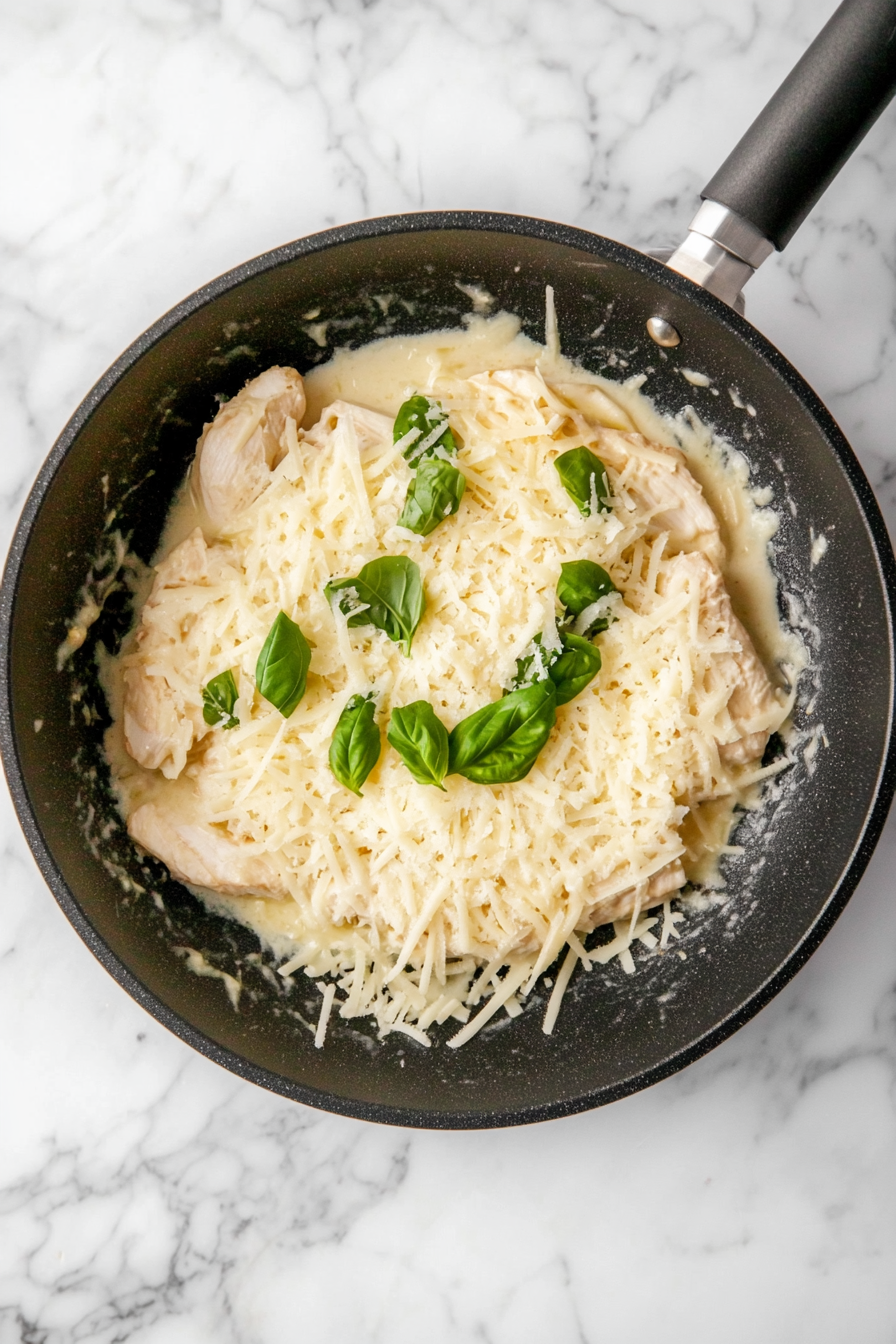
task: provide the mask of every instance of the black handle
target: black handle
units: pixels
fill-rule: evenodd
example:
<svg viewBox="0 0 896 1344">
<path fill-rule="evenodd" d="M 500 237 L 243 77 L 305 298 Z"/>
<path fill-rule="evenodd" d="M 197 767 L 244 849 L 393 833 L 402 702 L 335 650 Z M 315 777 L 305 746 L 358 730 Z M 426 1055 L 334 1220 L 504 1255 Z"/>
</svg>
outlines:
<svg viewBox="0 0 896 1344">
<path fill-rule="evenodd" d="M 700 195 L 723 204 L 753 224 L 779 250 L 783 248 L 896 92 L 896 0 L 845 0 Z"/>
</svg>

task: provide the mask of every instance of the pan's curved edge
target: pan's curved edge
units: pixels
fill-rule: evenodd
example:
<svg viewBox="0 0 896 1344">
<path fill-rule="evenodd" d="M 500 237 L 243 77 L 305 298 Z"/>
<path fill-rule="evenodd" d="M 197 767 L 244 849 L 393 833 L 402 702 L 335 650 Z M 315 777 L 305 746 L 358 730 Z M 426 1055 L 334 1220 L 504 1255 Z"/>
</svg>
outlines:
<svg viewBox="0 0 896 1344">
<path fill-rule="evenodd" d="M 304 1086 L 251 1063 L 198 1030 L 160 1000 L 120 960 L 86 918 L 52 858 L 35 823 L 15 753 L 13 777 L 7 763 L 7 776 L 19 818 L 41 873 L 63 911 L 89 950 L 125 991 L 154 1019 L 198 1052 L 243 1080 L 316 1109 L 363 1121 L 399 1127 L 444 1130 L 489 1129 L 533 1124 L 576 1115 L 625 1098 L 672 1076 L 714 1049 L 747 1023 L 785 987 L 821 943 L 846 906 L 864 872 L 886 820 L 896 780 L 896 763 L 891 749 L 879 781 L 878 794 L 867 825 L 836 890 L 818 920 L 781 966 L 739 1009 L 695 1042 L 652 1067 L 612 1086 L 549 1104 L 490 1111 L 444 1111 L 404 1108 L 345 1097 Z M 5 762 L 10 744 L 5 698 L 0 705 L 0 732 Z"/>
<path fill-rule="evenodd" d="M 862 877 L 885 823 L 896 786 L 896 739 L 893 732 L 894 709 L 896 566 L 888 532 L 875 496 L 844 434 L 812 388 L 765 337 L 723 302 L 654 259 L 613 240 L 550 221 L 490 212 L 446 211 L 379 217 L 319 232 L 263 254 L 219 276 L 172 308 L 132 343 L 93 386 L 58 436 L 30 491 L 12 539 L 0 587 L 0 752 L 16 813 L 42 875 L 75 930 L 107 971 L 150 1015 L 199 1052 L 245 1080 L 315 1108 L 367 1121 L 412 1128 L 483 1129 L 528 1124 L 573 1115 L 631 1095 L 681 1070 L 724 1041 L 760 1011 L 804 965 L 837 920 Z M 689 1046 L 650 1068 L 612 1086 L 555 1103 L 491 1112 L 402 1109 L 317 1091 L 252 1064 L 197 1030 L 162 1002 L 124 965 L 87 919 L 45 845 L 26 787 L 12 725 L 10 646 L 12 615 L 30 529 L 58 469 L 75 439 L 107 394 L 140 358 L 182 321 L 240 283 L 293 259 L 362 238 L 431 230 L 463 230 L 514 233 L 539 238 L 599 255 L 645 274 L 680 296 L 703 307 L 755 350 L 808 408 L 835 451 L 857 497 L 870 534 L 887 603 L 890 667 L 889 739 L 878 775 L 874 803 L 842 877 L 821 914 L 781 965 L 741 1007 Z"/>
</svg>

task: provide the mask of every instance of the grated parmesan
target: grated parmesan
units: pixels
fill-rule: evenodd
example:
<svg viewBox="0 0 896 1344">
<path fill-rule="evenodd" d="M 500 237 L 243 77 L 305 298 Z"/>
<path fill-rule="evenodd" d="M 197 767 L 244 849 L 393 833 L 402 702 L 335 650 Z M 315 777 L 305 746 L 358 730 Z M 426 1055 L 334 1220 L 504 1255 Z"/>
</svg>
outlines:
<svg viewBox="0 0 896 1344">
<path fill-rule="evenodd" d="M 392 419 L 337 398 L 304 433 L 287 419 L 280 460 L 261 496 L 214 537 L 187 491 L 176 508 L 139 633 L 122 651 L 107 748 L 126 817 L 147 808 L 191 835 L 211 873 L 214 847 L 225 852 L 226 879 L 194 881 L 283 953 L 283 977 L 301 968 L 320 981 L 323 997 L 314 1045 L 322 1046 L 334 1006 L 342 1019 L 372 1014 L 382 1035 L 397 1031 L 427 1046 L 429 1026 L 453 1018 L 462 1025 L 448 1044 L 463 1045 L 504 1006 L 512 1017 L 543 972 L 567 949 L 543 1021 L 550 1034 L 575 965 L 618 963 L 631 974 L 633 945 L 663 950 L 678 933 L 669 895 L 685 880 L 680 864 L 726 848 L 733 804 L 743 787 L 781 769 L 727 760 L 720 748 L 744 736 L 730 709 L 742 639 L 707 616 L 703 570 L 723 557 L 715 518 L 702 499 L 693 534 L 651 495 L 650 481 L 666 472 L 701 495 L 675 451 L 630 432 L 634 390 L 619 404 L 589 376 L 562 366 L 554 320 L 546 370 L 567 380 L 553 385 L 535 368 L 453 368 L 451 350 L 481 338 L 481 328 L 450 339 L 448 356 L 430 354 L 426 387 L 389 384 L 392 415 L 408 390 L 425 390 L 448 411 L 468 486 L 459 514 L 422 539 L 396 526 L 412 472 L 392 443 Z M 599 638 L 602 672 L 578 698 L 559 709 L 556 728 L 527 778 L 513 785 L 483 786 L 449 775 L 445 794 L 415 783 L 398 755 L 386 746 L 359 799 L 337 784 L 326 762 L 332 731 L 349 695 L 373 690 L 383 731 L 392 707 L 426 698 L 448 728 L 500 694 L 521 654 L 557 646 L 554 599 L 561 562 L 592 558 L 609 571 L 622 596 L 598 605 L 616 619 Z M 413 557 L 423 574 L 428 606 L 409 657 L 372 627 L 353 628 L 324 598 L 324 585 L 382 554 Z M 313 648 L 307 693 L 288 721 L 257 694 L 253 677 L 260 646 L 280 610 L 298 622 Z M 120 681 L 166 687 L 184 741 L 159 769 L 141 769 L 123 749 Z M 582 517 L 552 466 L 559 451 L 587 443 L 608 466 L 613 510 Z M 238 728 L 209 730 L 202 720 L 202 686 L 229 667 L 239 688 Z M 776 692 L 754 713 L 750 733 L 777 730 L 790 705 Z M 586 952 L 584 935 L 612 921 L 614 939 Z M 193 568 L 178 567 L 180 550 L 192 546 Z M 663 906 L 659 940 L 647 911 Z M 175 852 L 159 854 L 178 873 Z"/>
</svg>

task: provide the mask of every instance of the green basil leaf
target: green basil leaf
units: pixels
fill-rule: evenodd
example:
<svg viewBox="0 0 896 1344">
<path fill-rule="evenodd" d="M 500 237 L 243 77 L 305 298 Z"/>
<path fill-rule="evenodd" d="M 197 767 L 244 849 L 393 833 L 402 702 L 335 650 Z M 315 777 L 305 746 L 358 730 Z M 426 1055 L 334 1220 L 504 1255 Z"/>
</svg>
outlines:
<svg viewBox="0 0 896 1344">
<path fill-rule="evenodd" d="M 556 695 L 553 681 L 547 680 L 513 692 L 475 712 L 459 722 L 449 735 L 449 773 L 457 773 L 475 782 L 487 784 L 516 782 L 527 775 L 550 734 L 556 718 Z"/>
<path fill-rule="evenodd" d="M 427 536 L 447 517 L 457 512 L 465 490 L 466 478 L 454 465 L 441 459 L 431 459 L 421 463 L 410 485 L 404 507 L 398 520 L 398 524 L 421 536 Z"/>
<path fill-rule="evenodd" d="M 555 687 L 557 706 L 562 705 L 570 701 L 583 691 L 599 672 L 601 665 L 601 656 L 598 648 L 586 639 L 571 633 L 562 633 L 561 638 L 564 648 L 551 665 L 548 674 Z"/>
<path fill-rule="evenodd" d="M 577 696 L 596 676 L 601 666 L 601 656 L 597 648 L 586 639 L 568 632 L 560 632 L 562 649 L 547 650 L 543 648 L 542 635 L 538 634 L 532 639 L 532 652 L 523 654 L 517 661 L 516 671 L 506 694 L 548 680 L 554 682 L 557 706 L 565 704 Z"/>
<path fill-rule="evenodd" d="M 343 710 L 335 728 L 329 751 L 329 763 L 333 774 L 340 783 L 359 796 L 363 785 L 379 759 L 382 747 L 380 733 L 375 721 L 375 704 L 372 692 L 369 696 L 356 695 L 350 698 Z"/>
<path fill-rule="evenodd" d="M 557 589 L 558 598 L 567 611 L 568 623 L 596 602 L 618 591 L 608 573 L 600 565 L 588 560 L 563 563 Z M 611 621 L 610 617 L 599 616 L 590 622 L 587 629 L 580 632 L 585 636 L 590 637 L 607 629 Z"/>
<path fill-rule="evenodd" d="M 228 669 L 210 680 L 202 692 L 204 721 L 211 726 L 223 723 L 225 731 L 239 726 L 239 721 L 233 713 L 238 696 L 237 688 L 232 671 Z"/>
<path fill-rule="evenodd" d="M 448 425 L 447 415 L 439 403 L 423 395 L 418 394 L 405 401 L 400 408 L 393 427 L 393 442 L 397 443 L 411 432 L 416 431 L 414 438 L 403 450 L 403 457 L 412 462 L 439 456 L 439 450 L 453 456 L 457 451 L 454 437 Z"/>
<path fill-rule="evenodd" d="M 558 599 L 565 608 L 578 615 L 587 607 L 609 594 L 617 591 L 616 587 L 608 573 L 599 565 L 589 560 L 580 560 L 561 564 L 561 575 L 557 585 Z"/>
<path fill-rule="evenodd" d="M 340 609 L 348 618 L 349 626 L 373 625 L 384 632 L 394 642 L 402 644 L 406 656 L 410 656 L 411 642 L 425 610 L 425 595 L 418 565 L 412 560 L 403 556 L 377 558 L 363 566 L 357 577 L 331 581 L 325 586 L 325 594 L 330 602 L 340 591 L 345 595 L 338 599 Z M 365 605 L 363 610 L 356 610 L 360 603 Z"/>
<path fill-rule="evenodd" d="M 427 701 L 419 700 L 404 707 L 394 708 L 387 732 L 388 741 L 401 756 L 415 780 L 424 785 L 434 785 L 444 791 L 443 780 L 448 768 L 449 746 L 448 732 Z"/>
<path fill-rule="evenodd" d="M 281 611 L 274 622 L 259 655 L 255 675 L 258 692 L 286 717 L 290 716 L 305 693 L 307 674 L 311 657 L 310 647 L 298 625 Z"/>
<path fill-rule="evenodd" d="M 517 659 L 515 673 L 505 694 L 509 693 L 547 679 L 551 665 L 560 655 L 560 650 L 546 650 L 543 646 L 543 637 L 540 632 L 534 636 L 529 646 L 530 652 L 526 651 Z"/>
<path fill-rule="evenodd" d="M 556 458 L 554 464 L 563 485 L 584 516 L 591 516 L 595 504 L 599 512 L 610 512 L 610 505 L 604 501 L 610 495 L 609 482 L 605 467 L 598 457 L 586 447 L 582 446 L 565 452 Z"/>
</svg>

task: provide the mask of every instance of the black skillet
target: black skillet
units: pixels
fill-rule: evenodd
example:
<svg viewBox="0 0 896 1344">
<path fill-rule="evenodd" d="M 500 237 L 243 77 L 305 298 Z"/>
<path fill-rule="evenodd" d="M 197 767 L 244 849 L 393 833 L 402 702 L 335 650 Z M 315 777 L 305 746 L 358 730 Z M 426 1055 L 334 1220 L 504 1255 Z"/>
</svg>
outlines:
<svg viewBox="0 0 896 1344">
<path fill-rule="evenodd" d="M 892 745 L 894 561 L 872 492 L 836 423 L 788 362 L 724 301 L 655 260 L 612 241 L 557 224 L 507 215 L 447 212 L 376 219 L 302 239 L 237 268 L 191 296 L 136 341 L 93 389 L 57 441 L 22 512 L 0 594 L 0 731 L 5 768 L 22 826 L 48 884 L 81 937 L 128 993 L 185 1041 L 246 1079 L 316 1107 L 383 1122 L 458 1129 L 523 1123 L 580 1111 L 626 1095 L 676 1071 L 730 1035 L 778 991 L 816 948 L 856 886 L 883 825 L 895 783 Z M 216 399 L 273 362 L 307 369 L 344 345 L 461 324 L 468 303 L 456 283 L 481 285 L 541 339 L 546 283 L 554 288 L 565 352 L 612 376 L 650 370 L 645 389 L 664 412 L 691 404 L 749 456 L 755 485 L 771 487 L 782 519 L 773 549 L 786 615 L 799 628 L 813 656 L 794 716 L 801 743 L 794 762 L 737 834 L 746 852 L 728 862 L 729 905 L 688 919 L 677 953 L 641 958 L 635 978 L 612 966 L 575 976 L 552 1038 L 541 1034 L 545 990 L 515 1023 L 504 1019 L 458 1052 L 445 1048 L 446 1027 L 431 1050 L 334 1019 L 325 1049 L 316 1051 L 305 1023 L 317 1015 L 320 994 L 303 976 L 287 989 L 250 933 L 206 912 L 161 866 L 136 855 L 112 806 L 100 741 L 108 713 L 94 672 L 97 641 L 114 648 L 132 617 L 125 587 L 103 584 L 114 572 L 110 534 L 117 528 L 147 562 L 155 549 L 169 503 Z M 706 282 L 725 290 L 757 233 L 782 247 L 893 91 L 896 0 L 848 0 L 704 193 L 728 208 L 725 256 L 697 237 L 693 252 L 712 262 Z M 87 642 L 57 674 L 55 654 L 82 599 L 84 581 L 105 603 Z M 210 966 L 239 977 L 244 988 L 235 1013 L 219 980 L 196 977 L 184 961 L 183 947 L 201 950 Z M 695 387 L 681 376 L 685 368 L 708 375 L 711 387 Z M 824 535 L 830 550 L 813 566 L 813 539 Z M 644 329 L 650 318 L 655 334 L 681 344 L 659 346 Z"/>
</svg>

